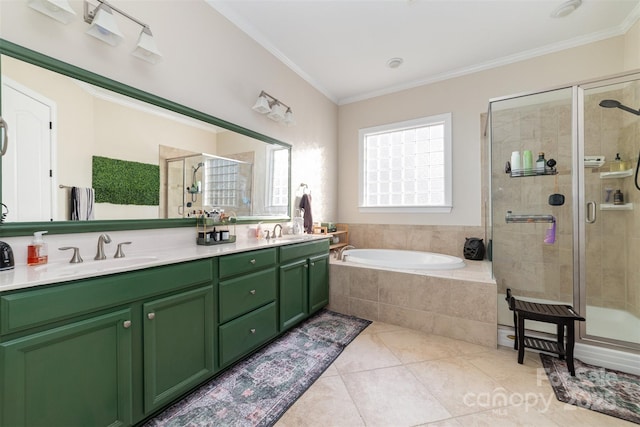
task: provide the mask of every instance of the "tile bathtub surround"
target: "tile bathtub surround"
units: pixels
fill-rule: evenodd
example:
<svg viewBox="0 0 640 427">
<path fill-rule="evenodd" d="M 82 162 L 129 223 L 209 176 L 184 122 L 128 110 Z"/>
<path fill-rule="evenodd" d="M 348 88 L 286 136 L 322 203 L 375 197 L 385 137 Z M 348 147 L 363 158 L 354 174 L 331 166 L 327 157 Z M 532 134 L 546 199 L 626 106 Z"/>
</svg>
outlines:
<svg viewBox="0 0 640 427">
<path fill-rule="evenodd" d="M 275 427 L 330 426 L 391 426 L 395 427 L 424 426 L 492 426 L 496 425 L 575 426 L 631 426 L 635 424 L 585 409 L 559 402 L 556 398 L 536 353 L 526 352 L 523 366 L 516 363 L 517 353 L 511 349 L 502 348 L 494 349 L 380 322 L 374 322 L 357 337 L 325 372 L 276 423 Z"/>
<path fill-rule="evenodd" d="M 490 272 L 482 270 L 488 266 L 476 264 L 468 267 L 470 271 L 458 270 L 441 273 L 440 277 L 421 274 L 415 274 L 345 265 L 337 260 L 330 263 L 330 296 L 329 309 L 375 321 L 380 321 L 494 348 L 497 344 L 497 286 L 490 278 Z"/>
<path fill-rule="evenodd" d="M 486 247 L 485 228 L 480 226 L 439 226 L 417 225 L 383 224 L 349 224 L 349 242 L 357 248 L 396 249 L 433 252 L 462 257 L 465 237 L 478 237 L 483 238 Z"/>
</svg>

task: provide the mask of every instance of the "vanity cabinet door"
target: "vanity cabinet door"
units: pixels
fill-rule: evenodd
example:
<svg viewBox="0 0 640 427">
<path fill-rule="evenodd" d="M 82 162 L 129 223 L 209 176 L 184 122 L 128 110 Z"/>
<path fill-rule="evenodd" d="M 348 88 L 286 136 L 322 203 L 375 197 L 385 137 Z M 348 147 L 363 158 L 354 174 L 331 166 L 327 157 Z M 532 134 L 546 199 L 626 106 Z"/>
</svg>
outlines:
<svg viewBox="0 0 640 427">
<path fill-rule="evenodd" d="M 312 314 L 319 310 L 328 304 L 329 300 L 329 254 L 324 254 L 309 258 L 309 277 L 308 281 L 309 285 L 309 314 Z"/>
<path fill-rule="evenodd" d="M 280 266 L 280 291 L 279 298 L 280 330 L 283 331 L 289 328 L 303 319 L 308 315 L 308 274 L 309 264 L 306 258 L 287 264 Z"/>
<path fill-rule="evenodd" d="M 0 359 L 3 373 L 0 400 L 1 426 L 124 426 L 132 424 L 132 360 L 131 309 L 123 309 L 109 314 L 101 315 L 9 341 L 0 344 Z"/>
<path fill-rule="evenodd" d="M 213 286 L 206 286 L 194 290 L 143 303 L 144 375 L 144 401 L 145 413 L 152 412 L 211 376 L 214 372 L 214 295 Z"/>
</svg>

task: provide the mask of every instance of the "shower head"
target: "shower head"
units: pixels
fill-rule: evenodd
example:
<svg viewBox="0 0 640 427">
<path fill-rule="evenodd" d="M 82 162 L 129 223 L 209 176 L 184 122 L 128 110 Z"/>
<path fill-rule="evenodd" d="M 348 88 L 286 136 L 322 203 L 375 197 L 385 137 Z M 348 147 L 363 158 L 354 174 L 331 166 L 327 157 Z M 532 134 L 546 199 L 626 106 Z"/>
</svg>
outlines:
<svg viewBox="0 0 640 427">
<path fill-rule="evenodd" d="M 622 104 L 618 101 L 617 100 L 605 99 L 600 102 L 599 105 L 600 106 L 604 108 L 619 108 L 623 110 L 631 113 L 640 116 L 640 110 L 635 110 Z"/>
<path fill-rule="evenodd" d="M 194 170 L 194 173 L 197 172 L 200 167 L 204 166 L 204 164 L 205 163 L 201 162 L 197 164 L 197 168 L 196 166 L 192 166 Z"/>
</svg>

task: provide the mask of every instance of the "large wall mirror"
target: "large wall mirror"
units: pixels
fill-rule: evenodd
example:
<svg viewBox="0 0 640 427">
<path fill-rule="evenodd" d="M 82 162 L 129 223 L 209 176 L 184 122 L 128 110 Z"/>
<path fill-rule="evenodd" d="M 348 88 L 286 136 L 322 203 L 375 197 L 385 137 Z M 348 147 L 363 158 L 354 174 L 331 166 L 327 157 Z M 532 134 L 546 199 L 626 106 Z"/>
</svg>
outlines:
<svg viewBox="0 0 640 427">
<path fill-rule="evenodd" d="M 9 126 L 9 148 L 1 162 L 3 210 L 8 213 L 0 229 L 0 235 L 21 235 L 42 227 L 54 232 L 94 231 L 140 228 L 155 228 L 193 225 L 193 217 L 204 211 L 222 210 L 235 213 L 239 221 L 288 220 L 290 211 L 290 145 L 45 56 L 0 39 L 0 69 L 2 73 L 2 115 Z"/>
</svg>

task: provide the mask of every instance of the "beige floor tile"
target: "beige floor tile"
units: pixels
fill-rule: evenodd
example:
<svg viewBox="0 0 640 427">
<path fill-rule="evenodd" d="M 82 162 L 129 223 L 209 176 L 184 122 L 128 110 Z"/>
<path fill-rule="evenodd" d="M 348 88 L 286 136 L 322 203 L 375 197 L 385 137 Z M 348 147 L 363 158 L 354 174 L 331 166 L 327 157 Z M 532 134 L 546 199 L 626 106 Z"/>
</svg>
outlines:
<svg viewBox="0 0 640 427">
<path fill-rule="evenodd" d="M 420 383 L 406 367 L 393 367 L 343 375 L 344 382 L 350 394 L 367 426 L 412 426 L 429 422 L 450 418 L 450 414 L 427 389 L 424 385 Z"/>
<path fill-rule="evenodd" d="M 452 415 L 460 415 L 472 413 L 507 405 L 509 401 L 508 397 L 511 393 L 494 380 L 473 365 L 460 358 L 450 358 L 407 365 L 411 371 Z"/>
<path fill-rule="evenodd" d="M 342 354 L 338 357 L 334 363 L 337 369 L 341 374 L 401 365 L 401 361 L 388 349 L 380 339 L 377 334 L 360 335 L 350 344 L 345 349 Z"/>
<path fill-rule="evenodd" d="M 559 424 L 565 426 L 599 427 L 634 426 L 638 426 L 636 424 L 594 411 L 576 406 L 567 404 L 559 401 L 554 397 L 549 407 L 549 417 Z"/>
<path fill-rule="evenodd" d="M 386 323 L 378 321 L 373 321 L 368 327 L 363 330 L 361 334 L 376 334 L 382 332 L 394 331 L 405 330 L 406 328 L 399 326 Z"/>
<path fill-rule="evenodd" d="M 278 427 L 330 426 L 339 427 L 356 427 L 365 425 L 341 378 L 335 375 L 334 377 L 320 378 L 294 404 L 274 426 Z"/>
<path fill-rule="evenodd" d="M 331 364 L 323 373 L 320 377 L 320 378 L 332 376 L 337 376 L 340 374 L 335 366 L 335 364 Z"/>
<path fill-rule="evenodd" d="M 406 329 L 408 330 L 379 333 L 378 336 L 393 353 L 404 363 L 409 363 L 447 358 L 462 354 L 468 354 L 481 353 L 490 350 L 486 347 L 444 337 L 424 333 Z"/>
</svg>

